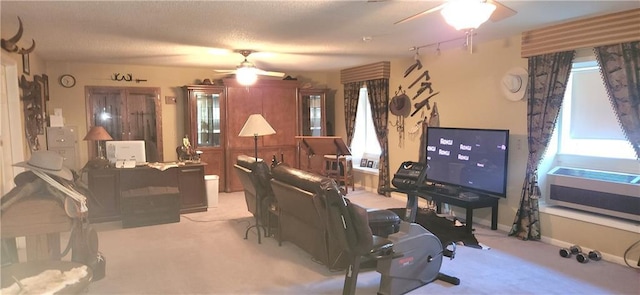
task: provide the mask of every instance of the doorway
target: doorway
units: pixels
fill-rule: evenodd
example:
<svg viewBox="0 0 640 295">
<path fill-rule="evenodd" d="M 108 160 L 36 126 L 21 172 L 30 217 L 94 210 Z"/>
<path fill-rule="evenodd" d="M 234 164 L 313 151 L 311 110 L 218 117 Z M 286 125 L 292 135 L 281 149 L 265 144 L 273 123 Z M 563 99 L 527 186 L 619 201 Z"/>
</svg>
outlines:
<svg viewBox="0 0 640 295">
<path fill-rule="evenodd" d="M 18 81 L 18 70 L 16 62 L 5 55 L 1 55 L 0 100 L 0 177 L 1 183 L 0 188 L 0 192 L 3 196 L 10 191 L 15 185 L 13 180 L 15 176 L 25 170 L 11 165 L 23 161 L 25 148 L 23 134 L 24 129 L 22 120 L 20 115 L 21 111 Z"/>
</svg>

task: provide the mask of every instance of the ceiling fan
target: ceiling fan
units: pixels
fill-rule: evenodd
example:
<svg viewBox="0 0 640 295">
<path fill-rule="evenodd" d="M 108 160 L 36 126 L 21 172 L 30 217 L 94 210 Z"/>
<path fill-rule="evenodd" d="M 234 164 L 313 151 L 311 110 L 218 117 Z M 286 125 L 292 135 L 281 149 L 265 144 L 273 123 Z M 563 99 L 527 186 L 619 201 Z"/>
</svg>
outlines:
<svg viewBox="0 0 640 295">
<path fill-rule="evenodd" d="M 457 5 L 471 7 L 470 4 L 485 3 L 491 4 L 495 5 L 495 9 L 490 15 L 489 19 L 495 22 L 499 21 L 514 15 L 518 12 L 494 0 L 448 0 L 444 3 L 439 5 L 403 19 L 396 22 L 393 24 L 400 24 L 437 11 L 445 10 L 441 13 L 445 13 L 448 6 Z"/>
<path fill-rule="evenodd" d="M 224 73 L 232 73 L 236 75 L 236 78 L 240 84 L 246 85 L 250 85 L 255 83 L 258 75 L 277 77 L 284 77 L 286 74 L 282 72 L 267 71 L 259 69 L 252 63 L 247 60 L 247 58 L 250 54 L 254 52 L 253 50 L 235 50 L 233 51 L 239 53 L 244 56 L 244 61 L 241 62 L 239 66 L 237 66 L 236 70 L 215 70 L 215 72 Z"/>
</svg>

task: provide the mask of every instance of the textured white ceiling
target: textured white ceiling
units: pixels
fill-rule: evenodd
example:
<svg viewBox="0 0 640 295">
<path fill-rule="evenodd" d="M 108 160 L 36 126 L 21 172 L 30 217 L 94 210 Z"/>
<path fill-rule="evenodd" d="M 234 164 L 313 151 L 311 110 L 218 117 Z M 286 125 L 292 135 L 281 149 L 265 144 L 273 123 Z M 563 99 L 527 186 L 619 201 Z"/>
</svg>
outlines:
<svg viewBox="0 0 640 295">
<path fill-rule="evenodd" d="M 396 21 L 438 5 L 444 1 L 384 1 L 378 2 L 356 1 L 44 1 L 4 1 L 0 2 L 2 38 L 10 38 L 16 33 L 18 25 L 17 16 L 22 17 L 24 33 L 19 45 L 29 47 L 33 38 L 37 44 L 34 54 L 48 61 L 67 61 L 196 67 L 216 69 L 233 69 L 244 59 L 239 53 L 233 53 L 233 49 L 250 49 L 258 51 L 247 58 L 262 69 L 273 71 L 299 71 L 336 70 L 397 57 L 412 58 L 413 54 L 408 48 L 463 37 L 464 33 L 456 31 L 446 24 L 439 13 L 430 14 L 406 23 L 394 25 Z M 527 30 L 565 21 L 640 7 L 640 1 L 500 1 L 516 11 L 516 15 L 498 22 L 487 22 L 478 29 L 474 42 L 476 46 L 483 41 L 504 38 Z M 442 43 L 442 49 L 462 46 L 461 41 Z M 371 41 L 363 41 L 363 37 L 370 37 Z M 435 49 L 424 48 L 420 53 Z"/>
</svg>

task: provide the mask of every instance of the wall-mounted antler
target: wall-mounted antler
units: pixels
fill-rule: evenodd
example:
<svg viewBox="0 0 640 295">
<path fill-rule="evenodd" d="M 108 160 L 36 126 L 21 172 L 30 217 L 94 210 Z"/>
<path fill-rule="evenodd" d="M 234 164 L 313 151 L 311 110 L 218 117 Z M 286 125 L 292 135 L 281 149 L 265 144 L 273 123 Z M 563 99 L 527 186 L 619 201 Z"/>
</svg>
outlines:
<svg viewBox="0 0 640 295">
<path fill-rule="evenodd" d="M 23 30 L 23 26 L 20 17 L 18 17 L 19 23 L 19 27 L 18 31 L 14 37 L 7 39 L 1 39 L 0 42 L 1 47 L 5 50 L 12 53 L 18 53 L 22 55 L 28 54 L 32 52 L 35 48 L 35 42 L 32 38 L 32 46 L 27 49 L 18 47 L 17 43 L 22 36 Z"/>
</svg>

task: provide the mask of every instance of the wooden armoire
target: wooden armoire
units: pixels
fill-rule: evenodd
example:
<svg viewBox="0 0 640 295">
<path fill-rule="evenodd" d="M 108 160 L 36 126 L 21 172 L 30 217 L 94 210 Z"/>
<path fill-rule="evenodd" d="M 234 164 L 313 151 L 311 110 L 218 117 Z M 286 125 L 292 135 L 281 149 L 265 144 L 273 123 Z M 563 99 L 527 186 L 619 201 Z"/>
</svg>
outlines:
<svg viewBox="0 0 640 295">
<path fill-rule="evenodd" d="M 214 174 L 220 176 L 219 186 L 221 191 L 231 192 L 242 190 L 242 186 L 233 169 L 237 156 L 243 154 L 254 156 L 254 138 L 238 136 L 248 117 L 252 114 L 261 113 L 277 134 L 258 137 L 258 157 L 269 163 L 274 155 L 279 161 L 283 159 L 288 164 L 294 167 L 298 167 L 297 158 L 297 143 L 295 137 L 298 131 L 298 90 L 299 82 L 295 80 L 260 79 L 253 85 L 248 87 L 238 84 L 234 78 L 223 79 L 223 85 L 193 85 L 184 87 L 187 92 L 186 107 L 187 112 L 185 130 L 195 148 L 202 151 L 202 161 L 208 164 L 205 169 L 206 174 Z M 203 132 L 203 126 L 209 129 L 211 133 L 218 132 L 219 144 L 203 143 L 199 134 Z M 210 95 L 214 95 L 216 101 L 206 108 L 203 99 Z M 202 117 L 214 118 L 208 122 L 202 122 Z M 211 122 L 217 126 L 212 128 Z"/>
</svg>

